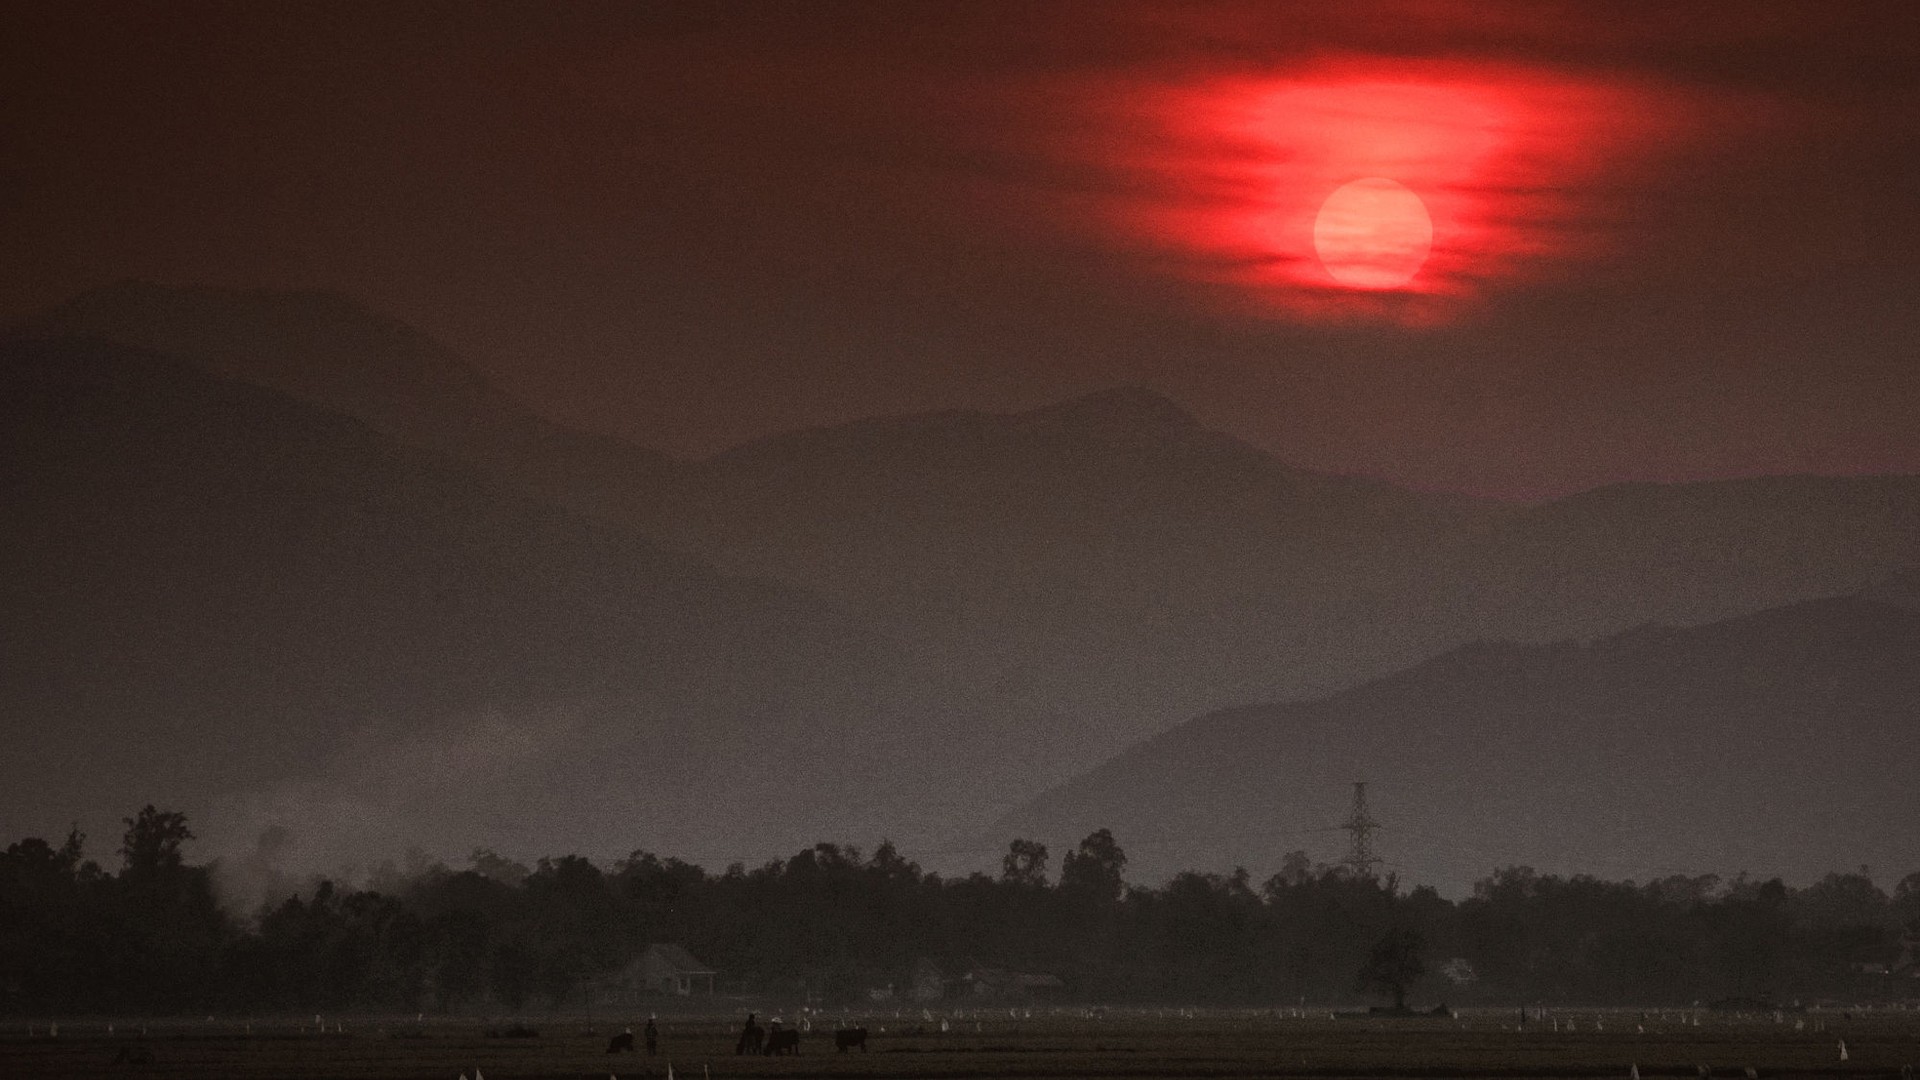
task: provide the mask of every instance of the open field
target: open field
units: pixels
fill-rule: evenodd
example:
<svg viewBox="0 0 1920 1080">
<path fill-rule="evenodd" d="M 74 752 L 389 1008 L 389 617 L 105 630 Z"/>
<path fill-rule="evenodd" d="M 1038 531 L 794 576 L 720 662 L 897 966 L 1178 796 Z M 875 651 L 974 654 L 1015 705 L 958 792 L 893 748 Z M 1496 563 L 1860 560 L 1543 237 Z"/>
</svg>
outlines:
<svg viewBox="0 0 1920 1080">
<path fill-rule="evenodd" d="M 671 1064 L 677 1080 L 783 1078 L 1260 1077 L 1629 1077 L 1694 1077 L 1702 1064 L 1719 1078 L 1819 1076 L 1899 1077 L 1903 1066 L 1920 1062 L 1920 1011 L 1738 1015 L 1650 1010 L 1557 1010 L 1521 1029 L 1517 1010 L 1470 1010 L 1453 1019 L 1331 1019 L 1325 1010 L 1232 1011 L 1159 1009 L 1049 1010 L 1014 1016 L 1002 1011 L 874 1012 L 854 1016 L 871 1030 L 870 1053 L 835 1053 L 828 1015 L 815 1019 L 798 1057 L 736 1057 L 732 1051 L 739 1015 L 663 1015 L 660 1056 L 604 1053 L 608 1034 L 625 1028 L 627 1019 L 564 1017 L 477 1019 L 324 1018 L 326 1034 L 301 1021 L 128 1021 L 72 1020 L 51 1037 L 46 1023 L 8 1022 L 0 1026 L 0 1077 L 232 1077 L 286 1080 L 449 1080 L 478 1068 L 488 1080 L 621 1077 L 662 1079 Z M 516 1022 L 539 1031 L 537 1036 L 505 1037 Z"/>
</svg>

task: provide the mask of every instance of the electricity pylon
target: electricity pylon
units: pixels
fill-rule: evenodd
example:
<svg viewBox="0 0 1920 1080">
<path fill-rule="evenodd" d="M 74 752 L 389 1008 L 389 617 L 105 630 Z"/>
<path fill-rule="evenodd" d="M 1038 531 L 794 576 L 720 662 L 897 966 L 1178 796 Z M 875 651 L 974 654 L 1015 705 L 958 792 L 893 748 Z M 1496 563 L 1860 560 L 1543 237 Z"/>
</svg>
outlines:
<svg viewBox="0 0 1920 1080">
<path fill-rule="evenodd" d="M 1343 864 L 1353 870 L 1359 876 L 1370 879 L 1376 877 L 1376 867 L 1384 861 L 1373 851 L 1372 835 L 1381 825 L 1370 816 L 1366 803 L 1366 782 L 1355 782 L 1351 815 L 1342 827 L 1351 833 L 1351 843 L 1349 853 Z"/>
</svg>

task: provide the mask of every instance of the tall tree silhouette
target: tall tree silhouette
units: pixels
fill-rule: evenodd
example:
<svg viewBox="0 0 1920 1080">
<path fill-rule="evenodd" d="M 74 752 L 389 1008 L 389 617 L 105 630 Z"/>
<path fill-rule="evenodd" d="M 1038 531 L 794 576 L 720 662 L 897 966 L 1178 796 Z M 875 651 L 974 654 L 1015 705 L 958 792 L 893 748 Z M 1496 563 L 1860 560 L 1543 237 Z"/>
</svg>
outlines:
<svg viewBox="0 0 1920 1080">
<path fill-rule="evenodd" d="M 1009 885 L 1035 887 L 1045 886 L 1049 855 L 1046 845 L 1032 840 L 1016 839 L 1010 843 L 1008 852 L 1002 859 L 1001 881 Z"/>
<path fill-rule="evenodd" d="M 1125 887 L 1123 873 L 1127 858 L 1109 829 L 1102 828 L 1083 839 L 1076 850 L 1067 854 L 1062 862 L 1061 889 L 1108 902 L 1120 900 Z"/>
<path fill-rule="evenodd" d="M 1426 947 L 1425 939 L 1419 932 L 1407 927 L 1395 927 L 1387 932 L 1372 948 L 1358 974 L 1357 988 L 1369 992 L 1379 992 L 1392 995 L 1395 1011 L 1405 1011 L 1407 990 L 1426 971 L 1422 955 Z"/>
</svg>

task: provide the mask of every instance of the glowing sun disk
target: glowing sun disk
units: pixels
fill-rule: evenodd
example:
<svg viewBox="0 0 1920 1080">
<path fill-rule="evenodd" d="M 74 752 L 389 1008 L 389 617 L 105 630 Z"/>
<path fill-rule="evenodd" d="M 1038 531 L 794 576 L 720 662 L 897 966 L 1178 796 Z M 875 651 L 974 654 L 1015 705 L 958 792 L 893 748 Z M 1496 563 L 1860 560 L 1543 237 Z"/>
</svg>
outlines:
<svg viewBox="0 0 1920 1080">
<path fill-rule="evenodd" d="M 1316 253 L 1329 275 L 1343 286 L 1366 289 L 1396 289 L 1410 282 L 1425 262 L 1432 247 L 1433 227 L 1427 208 L 1417 194 L 1393 180 L 1377 177 L 1355 180 L 1340 187 L 1327 197 L 1314 220 L 1313 237 Z"/>
</svg>

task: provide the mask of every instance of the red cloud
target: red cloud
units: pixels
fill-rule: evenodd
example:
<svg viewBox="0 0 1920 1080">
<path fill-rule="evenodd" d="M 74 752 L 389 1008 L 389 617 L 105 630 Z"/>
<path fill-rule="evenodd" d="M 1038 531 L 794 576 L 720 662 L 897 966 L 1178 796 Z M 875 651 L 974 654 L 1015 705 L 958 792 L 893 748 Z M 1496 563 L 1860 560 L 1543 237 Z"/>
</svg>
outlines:
<svg viewBox="0 0 1920 1080">
<path fill-rule="evenodd" d="M 1127 88 L 1102 113 L 1112 124 L 1079 144 L 1128 177 L 1127 193 L 1103 201 L 1092 222 L 1134 248 L 1144 244 L 1170 272 L 1186 280 L 1222 287 L 1232 306 L 1312 318 L 1388 318 L 1407 323 L 1445 322 L 1500 286 L 1557 275 L 1609 251 L 1611 224 L 1631 205 L 1632 177 L 1699 132 L 1706 111 L 1680 90 L 1639 82 L 1502 65 L 1349 58 L 1267 76 L 1223 76 L 1185 84 Z M 1312 242 L 1315 216 L 1327 196 L 1351 180 L 1388 178 L 1416 192 L 1432 216 L 1432 252 L 1418 274 L 1397 290 L 1358 291 L 1340 284 L 1321 265 Z"/>
</svg>

